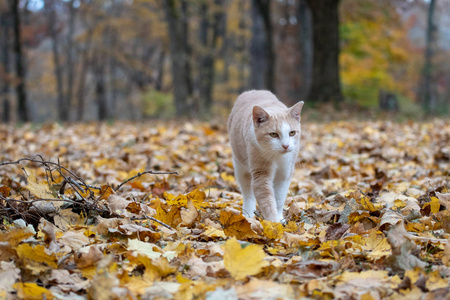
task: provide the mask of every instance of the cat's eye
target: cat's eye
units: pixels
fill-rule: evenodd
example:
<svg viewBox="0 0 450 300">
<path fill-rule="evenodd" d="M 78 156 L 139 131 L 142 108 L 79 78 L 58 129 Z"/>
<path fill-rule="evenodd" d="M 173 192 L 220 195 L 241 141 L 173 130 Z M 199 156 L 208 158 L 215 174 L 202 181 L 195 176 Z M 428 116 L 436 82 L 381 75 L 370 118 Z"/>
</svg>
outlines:
<svg viewBox="0 0 450 300">
<path fill-rule="evenodd" d="M 291 137 L 296 135 L 296 131 L 290 131 L 289 133 L 289 137 L 290 135 Z"/>
<path fill-rule="evenodd" d="M 273 138 L 278 138 L 278 133 L 274 132 L 268 134 Z"/>
</svg>

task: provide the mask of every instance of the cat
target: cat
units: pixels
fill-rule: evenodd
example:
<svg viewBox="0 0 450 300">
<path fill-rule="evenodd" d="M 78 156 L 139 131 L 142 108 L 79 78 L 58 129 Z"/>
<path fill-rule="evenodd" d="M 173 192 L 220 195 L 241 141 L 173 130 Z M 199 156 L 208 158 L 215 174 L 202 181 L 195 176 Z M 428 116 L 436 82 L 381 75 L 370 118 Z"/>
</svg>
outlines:
<svg viewBox="0 0 450 300">
<path fill-rule="evenodd" d="M 301 120 L 301 112 L 304 102 L 300 101 L 289 109 L 269 91 L 253 90 L 242 93 L 237 99 L 229 116 L 227 125 L 233 157 L 233 162 L 235 170 L 235 175 L 243 196 L 243 214 L 253 218 L 257 203 L 264 219 L 280 223 L 283 219 L 283 208 L 291 181 L 297 156 L 300 148 Z"/>
</svg>

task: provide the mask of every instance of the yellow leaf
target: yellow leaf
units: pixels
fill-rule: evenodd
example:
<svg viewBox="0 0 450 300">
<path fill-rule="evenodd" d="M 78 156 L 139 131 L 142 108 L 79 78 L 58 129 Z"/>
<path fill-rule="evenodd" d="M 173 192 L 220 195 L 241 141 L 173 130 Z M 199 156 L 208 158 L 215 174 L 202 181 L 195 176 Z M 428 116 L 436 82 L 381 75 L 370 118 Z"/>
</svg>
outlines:
<svg viewBox="0 0 450 300">
<path fill-rule="evenodd" d="M 16 247 L 17 254 L 25 263 L 28 268 L 33 267 L 35 271 L 41 271 L 47 268 L 57 268 L 57 259 L 55 255 L 50 255 L 45 252 L 45 247 L 41 245 L 36 245 L 33 249 L 30 245 L 25 243 L 20 245 Z M 41 264 L 46 264 L 46 266 Z"/>
<path fill-rule="evenodd" d="M 37 182 L 37 178 L 34 171 L 30 170 L 32 169 L 25 168 L 27 175 L 28 173 L 27 182 L 28 182 L 25 188 L 29 190 L 33 195 L 40 199 L 54 199 L 56 198 L 51 191 L 47 182 L 43 182 L 39 183 Z"/>
<path fill-rule="evenodd" d="M 100 199 L 108 199 L 111 194 L 114 194 L 114 192 L 111 187 L 112 186 L 106 185 L 102 185 L 101 187 L 100 196 L 101 194 Z"/>
<path fill-rule="evenodd" d="M 262 219 L 261 223 L 263 227 L 264 233 L 265 236 L 271 239 L 279 239 L 283 237 L 283 227 L 281 223 L 274 222 L 263 220 Z"/>
<path fill-rule="evenodd" d="M 27 227 L 23 228 L 15 228 L 13 227 L 6 231 L 0 231 L 0 241 L 10 242 L 9 243 L 11 247 L 15 247 L 21 242 L 25 239 L 26 239 L 34 235 L 34 233 L 30 231 L 31 230 Z"/>
<path fill-rule="evenodd" d="M 435 214 L 439 211 L 440 207 L 440 203 L 438 198 L 436 197 L 431 197 L 430 207 L 431 213 Z"/>
<path fill-rule="evenodd" d="M 300 229 L 296 222 L 292 221 L 290 221 L 285 225 L 284 230 L 286 232 L 294 233 L 296 232 Z M 302 225 L 304 224 L 303 222 Z"/>
<path fill-rule="evenodd" d="M 370 217 L 370 214 L 366 211 L 355 211 L 357 212 L 353 212 L 349 215 L 348 220 L 349 223 L 352 224 L 356 223 L 356 222 L 364 220 L 366 218 Z"/>
<path fill-rule="evenodd" d="M 227 181 L 231 183 L 234 183 L 235 181 L 235 179 L 233 175 L 229 175 L 225 172 L 222 172 L 220 175 L 221 179 L 225 181 Z"/>
<path fill-rule="evenodd" d="M 426 287 L 431 291 L 442 288 L 445 288 L 449 286 L 448 279 L 448 278 L 445 279 L 441 277 L 439 270 L 436 270 L 432 272 L 427 274 L 427 278 Z"/>
<path fill-rule="evenodd" d="M 174 206 L 183 207 L 187 205 L 188 199 L 187 195 L 183 195 L 181 194 L 176 197 L 172 199 L 168 199 L 166 200 L 168 204 Z"/>
<path fill-rule="evenodd" d="M 256 275 L 261 271 L 263 267 L 267 266 L 269 263 L 263 259 L 266 257 L 266 256 L 261 246 L 252 244 L 249 245 L 244 248 L 242 248 L 240 244 L 235 238 L 231 238 L 233 239 L 228 240 L 223 247 L 224 249 L 224 263 L 225 267 L 235 279 L 240 280 L 246 278 L 246 276 Z"/>
<path fill-rule="evenodd" d="M 52 299 L 54 298 L 52 292 L 47 289 L 43 287 L 38 286 L 36 283 L 14 283 L 13 288 L 17 290 L 17 296 L 21 299 L 34 300 L 34 299 L 38 300 L 43 299 Z"/>
<path fill-rule="evenodd" d="M 182 221 L 181 216 L 181 208 L 176 206 L 166 207 L 162 204 L 160 203 L 156 209 L 156 214 L 154 217 L 164 223 L 173 227 L 176 227 Z"/>
<path fill-rule="evenodd" d="M 371 212 L 377 211 L 378 210 L 370 200 L 369 198 L 363 195 L 362 195 L 360 199 L 361 203 L 365 210 L 367 210 Z"/>
<path fill-rule="evenodd" d="M 406 203 L 403 201 L 399 199 L 398 199 L 394 201 L 394 205 L 393 207 L 397 209 L 400 209 L 406 206 Z"/>
<path fill-rule="evenodd" d="M 202 233 L 202 234 L 212 238 L 226 238 L 226 236 L 223 230 L 221 230 L 208 226 L 207 225 L 205 232 Z"/>
<path fill-rule="evenodd" d="M 441 288 L 444 288 L 448 286 L 448 281 L 442 278 L 440 275 L 438 270 L 436 270 L 432 272 L 427 274 L 421 269 L 417 267 L 415 268 L 410 270 L 406 270 L 405 275 L 405 276 L 409 277 L 412 283 L 414 283 L 418 280 L 420 279 L 421 275 L 427 278 L 426 282 L 426 286 L 430 291 Z"/>
<path fill-rule="evenodd" d="M 198 189 L 196 189 L 194 190 L 188 194 L 188 198 L 192 201 L 196 208 L 200 208 L 204 206 L 205 204 L 204 202 L 206 198 L 206 196 L 205 192 Z"/>
<path fill-rule="evenodd" d="M 256 234 L 251 227 L 251 225 L 242 214 L 238 215 L 226 210 L 222 210 L 220 213 L 220 221 L 223 227 L 224 227 L 224 231 L 227 236 L 234 237 L 241 239 L 251 238 L 256 236 Z"/>
<path fill-rule="evenodd" d="M 94 166 L 98 168 L 99 167 L 109 164 L 113 162 L 113 160 L 109 158 L 103 158 L 105 159 L 100 159 L 95 161 L 94 164 Z"/>
<path fill-rule="evenodd" d="M 182 276 L 181 273 L 177 273 L 176 278 L 177 282 L 180 283 L 186 283 L 191 282 L 191 280 Z"/>
<path fill-rule="evenodd" d="M 376 260 L 383 257 L 388 256 L 391 254 L 391 247 L 384 236 L 380 235 L 377 235 L 376 231 L 372 230 L 368 237 L 364 238 L 364 242 L 363 249 L 371 252 L 369 252 L 367 257 L 371 259 Z"/>
<path fill-rule="evenodd" d="M 206 193 L 198 189 L 195 189 L 189 193 L 185 195 L 181 194 L 175 197 L 172 195 L 164 192 L 164 196 L 168 204 L 173 206 L 182 207 L 186 207 L 188 203 L 189 200 L 191 200 L 193 204 L 194 204 L 196 208 L 201 208 L 205 206 L 206 205 L 204 202 L 206 198 Z"/>
</svg>

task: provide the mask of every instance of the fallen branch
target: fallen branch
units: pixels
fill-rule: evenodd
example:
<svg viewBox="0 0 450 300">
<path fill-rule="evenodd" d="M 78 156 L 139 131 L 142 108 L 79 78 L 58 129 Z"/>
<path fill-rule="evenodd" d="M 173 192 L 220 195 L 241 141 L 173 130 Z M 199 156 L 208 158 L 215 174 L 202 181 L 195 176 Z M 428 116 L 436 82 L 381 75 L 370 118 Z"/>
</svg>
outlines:
<svg viewBox="0 0 450 300">
<path fill-rule="evenodd" d="M 122 186 L 138 177 L 139 177 L 145 174 L 162 175 L 178 175 L 178 172 L 175 171 L 171 172 L 164 172 L 149 170 L 151 171 L 147 171 L 141 172 L 134 176 L 124 181 L 115 188 L 114 191 L 118 191 Z"/>
<path fill-rule="evenodd" d="M 61 174 L 63 173 L 59 170 L 63 170 L 67 172 L 79 181 L 83 183 L 84 186 L 85 184 L 83 180 L 83 179 L 68 169 L 62 166 L 58 163 L 53 162 L 44 160 L 44 158 L 39 153 L 32 158 L 22 158 L 15 161 L 8 161 L 0 163 L 0 167 L 5 165 L 18 164 L 23 161 L 28 161 L 42 164 L 47 167 L 47 165 L 51 165 L 56 167 L 55 168 L 54 170 L 58 169 Z M 40 158 L 40 160 L 37 160 L 36 157 Z M 48 170 L 52 171 L 51 169 Z"/>
<path fill-rule="evenodd" d="M 135 217 L 129 218 L 134 221 L 139 220 L 150 220 L 154 221 L 167 228 L 172 230 L 176 230 L 170 226 L 159 220 L 154 218 L 155 217 L 144 216 L 146 217 L 137 218 L 139 217 Z"/>
</svg>

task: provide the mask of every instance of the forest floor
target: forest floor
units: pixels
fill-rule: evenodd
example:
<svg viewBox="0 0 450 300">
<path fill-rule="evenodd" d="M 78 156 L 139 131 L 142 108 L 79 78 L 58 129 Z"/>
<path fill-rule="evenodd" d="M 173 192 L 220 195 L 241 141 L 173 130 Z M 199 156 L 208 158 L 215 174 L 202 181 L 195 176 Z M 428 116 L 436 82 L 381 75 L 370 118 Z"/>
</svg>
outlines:
<svg viewBox="0 0 450 300">
<path fill-rule="evenodd" d="M 441 119 L 424 122 L 348 121 L 323 124 L 309 123 L 303 125 L 302 146 L 285 208 L 286 224 L 272 223 L 257 218 L 247 219 L 240 214 L 241 199 L 233 174 L 231 152 L 225 127 L 202 123 L 125 123 L 103 124 L 0 126 L 0 244 L 0 298 L 47 299 L 135 299 L 139 298 L 178 299 L 291 299 L 305 297 L 321 299 L 417 299 L 426 294 L 427 299 L 444 299 L 450 292 L 450 123 Z M 157 174 L 142 173 L 150 170 Z"/>
</svg>

